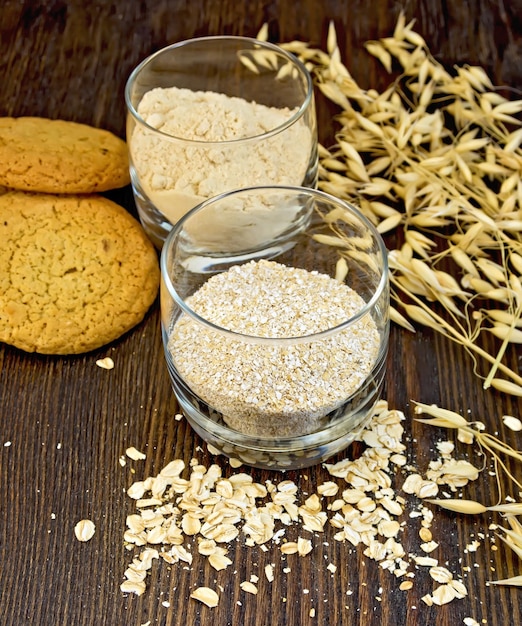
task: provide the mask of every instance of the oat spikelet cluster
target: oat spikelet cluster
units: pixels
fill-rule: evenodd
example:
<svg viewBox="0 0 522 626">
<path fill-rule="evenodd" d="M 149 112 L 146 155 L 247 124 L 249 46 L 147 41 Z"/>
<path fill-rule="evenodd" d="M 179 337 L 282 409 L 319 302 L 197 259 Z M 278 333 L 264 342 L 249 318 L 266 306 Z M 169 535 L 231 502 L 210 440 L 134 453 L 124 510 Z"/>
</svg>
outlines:
<svg viewBox="0 0 522 626">
<path fill-rule="evenodd" d="M 413 331 L 415 323 L 427 326 L 462 345 L 483 368 L 476 368 L 485 388 L 492 387 L 506 393 L 522 397 L 522 377 L 502 361 L 507 345 L 522 343 L 522 120 L 522 100 L 510 100 L 501 94 L 481 67 L 466 65 L 446 68 L 433 57 L 423 39 L 401 13 L 392 36 L 365 43 L 367 52 L 378 60 L 393 79 L 385 90 L 361 89 L 341 60 L 333 23 L 329 31 L 326 52 L 296 40 L 281 46 L 297 55 L 310 69 L 318 91 L 340 107 L 335 143 L 330 148 L 320 147 L 320 188 L 360 207 L 382 234 L 394 232 L 397 243 L 389 253 L 394 303 L 391 319 Z M 493 355 L 482 347 L 486 333 L 499 339 Z"/>
</svg>

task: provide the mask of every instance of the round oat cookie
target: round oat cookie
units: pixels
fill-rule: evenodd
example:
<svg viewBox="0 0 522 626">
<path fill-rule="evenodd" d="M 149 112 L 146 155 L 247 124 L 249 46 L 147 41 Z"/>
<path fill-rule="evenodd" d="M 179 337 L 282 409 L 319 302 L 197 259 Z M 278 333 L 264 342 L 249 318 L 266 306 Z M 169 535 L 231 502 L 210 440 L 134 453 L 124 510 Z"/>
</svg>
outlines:
<svg viewBox="0 0 522 626">
<path fill-rule="evenodd" d="M 0 196 L 0 340 L 25 351 L 47 354 L 70 354 L 87 352 L 113 341 L 141 321 L 157 295 L 159 284 L 159 267 L 157 253 L 138 222 L 123 208 L 102 196 L 63 196 L 10 191 Z"/>
<path fill-rule="evenodd" d="M 121 139 L 109 131 L 69 121 L 35 117 L 0 117 L 0 184 L 16 190 L 50 193 L 84 194 L 101 192 L 126 186 L 130 181 L 128 155 L 126 143 Z"/>
</svg>

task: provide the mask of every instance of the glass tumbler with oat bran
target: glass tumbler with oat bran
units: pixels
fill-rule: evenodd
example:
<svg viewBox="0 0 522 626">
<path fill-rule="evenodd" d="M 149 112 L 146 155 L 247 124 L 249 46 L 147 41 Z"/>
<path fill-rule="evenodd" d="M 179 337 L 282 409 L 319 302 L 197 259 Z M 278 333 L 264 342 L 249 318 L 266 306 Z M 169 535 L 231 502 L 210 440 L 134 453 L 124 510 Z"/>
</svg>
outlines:
<svg viewBox="0 0 522 626">
<path fill-rule="evenodd" d="M 153 54 L 141 62 L 130 75 L 125 90 L 127 113 L 127 136 L 133 192 L 141 222 L 155 245 L 160 249 L 171 227 L 189 210 L 204 200 L 224 192 L 243 187 L 274 184 L 316 187 L 318 166 L 316 117 L 312 81 L 308 71 L 297 58 L 275 45 L 249 38 L 232 36 L 213 36 L 192 39 L 171 45 Z"/>
<path fill-rule="evenodd" d="M 211 450 L 256 467 L 276 469 L 296 469 L 319 463 L 348 446 L 367 424 L 381 392 L 384 379 L 389 329 L 389 283 L 386 251 L 381 236 L 357 208 L 323 192 L 305 187 L 261 186 L 227 192 L 202 203 L 175 224 L 161 251 L 161 316 L 165 356 L 174 391 L 183 412 L 195 431 L 209 444 Z"/>
</svg>

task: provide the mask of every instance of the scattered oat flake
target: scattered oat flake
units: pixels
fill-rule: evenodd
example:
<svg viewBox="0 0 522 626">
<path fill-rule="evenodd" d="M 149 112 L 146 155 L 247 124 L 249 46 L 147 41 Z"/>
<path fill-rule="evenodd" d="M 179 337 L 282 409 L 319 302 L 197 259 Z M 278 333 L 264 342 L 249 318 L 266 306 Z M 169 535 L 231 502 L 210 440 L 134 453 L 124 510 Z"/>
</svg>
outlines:
<svg viewBox="0 0 522 626">
<path fill-rule="evenodd" d="M 463 622 L 465 625 L 466 626 L 480 626 L 478 621 L 471 617 L 468 617 L 464 618 Z"/>
<path fill-rule="evenodd" d="M 297 543 L 297 551 L 299 555 L 300 556 L 304 556 L 311 552 L 312 550 L 312 544 L 310 540 L 299 537 Z"/>
<path fill-rule="evenodd" d="M 246 592 L 255 595 L 257 595 L 258 591 L 257 587 L 252 582 L 248 581 L 244 581 L 240 583 L 240 585 L 241 589 Z"/>
<path fill-rule="evenodd" d="M 519 419 L 513 416 L 508 415 L 504 415 L 502 418 L 503 422 L 506 426 L 512 430 L 517 432 L 522 430 L 522 421 Z"/>
<path fill-rule="evenodd" d="M 435 566 L 429 569 L 429 573 L 432 579 L 440 583 L 448 583 L 454 578 L 450 571 L 446 568 L 442 566 Z"/>
<path fill-rule="evenodd" d="M 469 552 L 476 552 L 477 550 L 480 546 L 480 542 L 476 540 L 474 540 L 466 546 L 466 550 Z"/>
<path fill-rule="evenodd" d="M 438 565 L 438 560 L 432 557 L 414 556 L 413 558 L 415 562 L 416 563 L 421 566 L 423 566 L 434 567 Z"/>
<path fill-rule="evenodd" d="M 327 568 L 330 572 L 335 573 L 337 569 L 337 566 L 332 563 L 329 563 L 327 567 Z"/>
<path fill-rule="evenodd" d="M 449 603 L 457 597 L 457 593 L 453 586 L 449 584 L 442 584 L 434 590 L 431 597 L 434 604 L 440 606 Z"/>
<path fill-rule="evenodd" d="M 224 553 L 216 552 L 208 556 L 209 562 L 212 567 L 218 571 L 225 569 L 233 563 Z"/>
<path fill-rule="evenodd" d="M 293 554 L 297 553 L 298 549 L 297 543 L 295 542 L 285 542 L 281 545 L 280 549 L 283 554 Z"/>
<path fill-rule="evenodd" d="M 3 443 L 4 447 L 9 447 L 13 444 L 12 443 L 11 441 L 7 441 Z"/>
<path fill-rule="evenodd" d="M 317 490 L 318 494 L 325 496 L 332 496 L 336 495 L 339 489 L 338 485 L 332 481 L 328 481 L 320 485 L 319 485 Z"/>
<path fill-rule="evenodd" d="M 454 450 L 455 447 L 453 442 L 447 441 L 441 441 L 436 444 L 436 446 L 438 450 L 441 454 L 446 455 L 451 454 Z"/>
<path fill-rule="evenodd" d="M 104 369 L 110 370 L 114 368 L 114 361 L 109 357 L 105 357 L 105 358 L 97 360 L 96 365 L 101 368 Z"/>
<path fill-rule="evenodd" d="M 144 581 L 136 581 L 126 580 L 121 583 L 120 588 L 123 593 L 133 593 L 138 596 L 142 595 L 145 591 L 146 585 Z"/>
<path fill-rule="evenodd" d="M 192 593 L 190 597 L 206 605 L 211 608 L 213 608 L 217 606 L 219 602 L 219 596 L 216 591 L 210 588 L 206 587 L 199 587 Z"/>
<path fill-rule="evenodd" d="M 405 514 L 419 521 L 420 549 L 428 550 L 437 547 L 430 530 L 434 510 L 418 501 L 414 510 L 407 511 L 407 501 L 394 486 L 395 466 L 391 458 L 406 448 L 402 441 L 404 413 L 389 409 L 386 401 L 380 401 L 375 408 L 372 422 L 360 436 L 367 447 L 356 460 L 346 459 L 324 466 L 331 478 L 307 493 L 299 489 L 299 483 L 289 480 L 269 480 L 256 484 L 249 473 L 238 471 L 224 477 L 218 464 L 203 465 L 194 457 L 188 465 L 181 459 L 173 459 L 156 475 L 139 480 L 128 486 L 127 495 L 135 501 L 136 512 L 128 516 L 124 539 L 127 549 L 142 548 L 140 555 L 134 558 L 126 571 L 122 591 L 141 595 L 145 590 L 146 579 L 153 559 L 157 557 L 170 564 L 192 562 L 192 553 L 183 546 L 188 537 L 197 553 L 207 558 L 214 569 L 220 571 L 232 565 L 226 545 L 242 536 L 245 545 L 267 552 L 269 543 L 280 548 L 281 554 L 305 557 L 313 550 L 312 540 L 300 536 L 294 541 L 286 541 L 287 528 L 296 523 L 304 531 L 319 533 L 331 526 L 335 529 L 334 540 L 355 546 L 365 544 L 364 554 L 396 577 L 415 577 L 409 569 L 411 564 L 435 568 L 439 561 L 427 555 L 407 554 L 397 539 L 405 522 L 396 519 Z M 420 498 L 438 489 L 438 479 L 462 467 L 453 462 L 448 447 L 442 446 L 447 455 L 432 462 L 429 471 L 437 476 L 429 481 L 412 465 L 405 464 L 406 479 L 404 491 Z M 443 577 L 436 581 L 449 588 L 423 598 L 425 604 L 444 604 L 450 596 L 460 599 L 467 592 L 451 576 Z M 201 586 L 191 597 L 210 606 L 217 606 L 220 592 Z M 257 577 L 251 577 L 240 586 L 247 593 L 257 594 Z M 274 580 L 274 563 L 265 566 L 264 573 L 269 583 Z M 146 458 L 135 448 L 129 448 L 126 453 L 130 458 Z M 400 590 L 407 590 L 413 586 L 412 580 L 402 580 Z M 337 570 L 336 563 L 329 563 L 326 569 L 333 574 Z M 288 574 L 293 570 L 284 566 L 281 573 Z M 228 462 L 233 467 L 237 464 L 232 457 Z M 183 473 L 186 469 L 191 473 L 187 478 Z M 215 452 L 211 445 L 207 451 Z"/>
<path fill-rule="evenodd" d="M 422 543 L 420 547 L 424 552 L 429 553 L 435 550 L 439 545 L 436 541 L 431 541 L 423 543 Z"/>
<path fill-rule="evenodd" d="M 95 524 L 91 520 L 87 519 L 83 519 L 76 524 L 74 529 L 75 535 L 78 540 L 82 542 L 86 542 L 90 540 L 94 536 L 95 532 Z"/>
<path fill-rule="evenodd" d="M 426 527 L 422 526 L 419 531 L 419 535 L 420 539 L 424 542 L 428 542 L 432 541 L 432 534 L 430 529 Z"/>
<path fill-rule="evenodd" d="M 135 447 L 132 446 L 126 449 L 126 455 L 133 460 L 144 460 L 146 457 L 146 455 L 135 448 Z"/>
<path fill-rule="evenodd" d="M 219 449 L 207 442 L 207 449 L 209 453 L 213 455 L 218 456 L 221 454 Z"/>
</svg>

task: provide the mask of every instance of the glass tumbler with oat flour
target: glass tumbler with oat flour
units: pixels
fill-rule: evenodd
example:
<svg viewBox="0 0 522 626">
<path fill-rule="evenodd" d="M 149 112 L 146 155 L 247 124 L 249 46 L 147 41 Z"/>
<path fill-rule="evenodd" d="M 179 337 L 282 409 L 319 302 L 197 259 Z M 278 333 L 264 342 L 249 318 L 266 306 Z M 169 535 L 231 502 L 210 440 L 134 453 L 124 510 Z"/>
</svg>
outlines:
<svg viewBox="0 0 522 626">
<path fill-rule="evenodd" d="M 317 126 L 312 82 L 308 71 L 301 62 L 278 46 L 248 38 L 231 36 L 215 36 L 187 40 L 162 49 L 142 61 L 129 76 L 125 91 L 127 110 L 127 136 L 133 192 L 141 222 L 150 237 L 159 249 L 173 225 L 189 210 L 204 200 L 224 192 L 243 187 L 273 184 L 315 187 L 317 180 Z"/>
<path fill-rule="evenodd" d="M 298 469 L 320 462 L 349 446 L 367 424 L 383 386 L 389 331 L 389 284 L 386 249 L 378 232 L 357 208 L 323 192 L 310 188 L 287 186 L 258 186 L 223 193 L 202 203 L 176 223 L 166 240 L 161 253 L 161 314 L 164 351 L 173 389 L 186 419 L 214 452 L 259 468 Z"/>
</svg>

